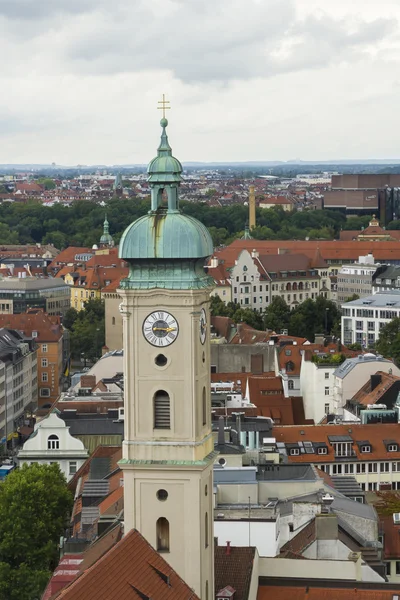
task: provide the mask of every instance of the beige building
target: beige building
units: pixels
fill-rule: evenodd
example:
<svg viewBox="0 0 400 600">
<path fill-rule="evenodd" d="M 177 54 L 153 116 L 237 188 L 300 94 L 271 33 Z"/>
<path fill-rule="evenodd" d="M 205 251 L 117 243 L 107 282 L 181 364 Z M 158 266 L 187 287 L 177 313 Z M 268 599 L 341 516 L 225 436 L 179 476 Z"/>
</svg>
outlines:
<svg viewBox="0 0 400 600">
<path fill-rule="evenodd" d="M 123 337 L 122 316 L 119 309 L 122 299 L 118 292 L 118 288 L 121 281 L 115 280 L 104 288 L 102 290 L 101 297 L 104 301 L 105 313 L 105 342 L 106 350 L 117 350 L 123 348 Z"/>
</svg>

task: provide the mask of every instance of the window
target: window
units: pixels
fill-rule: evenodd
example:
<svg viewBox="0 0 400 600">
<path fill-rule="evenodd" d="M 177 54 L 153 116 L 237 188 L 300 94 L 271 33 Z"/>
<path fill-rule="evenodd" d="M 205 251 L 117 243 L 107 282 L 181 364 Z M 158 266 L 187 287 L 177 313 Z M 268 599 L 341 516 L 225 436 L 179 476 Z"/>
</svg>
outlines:
<svg viewBox="0 0 400 600">
<path fill-rule="evenodd" d="M 294 448 L 290 450 L 290 455 L 294 455 L 293 456 L 301 454 L 300 453 L 300 452 L 298 448 Z"/>
<path fill-rule="evenodd" d="M 115 325 L 115 317 L 112 317 L 112 325 Z"/>
<path fill-rule="evenodd" d="M 286 366 L 286 371 L 289 372 L 293 372 L 294 370 L 294 363 L 292 361 L 288 361 L 285 366 Z"/>
<path fill-rule="evenodd" d="M 327 454 L 327 448 L 325 447 L 319 447 L 317 452 L 319 455 L 323 455 Z"/>
<path fill-rule="evenodd" d="M 389 452 L 393 452 L 397 451 L 397 445 L 390 444 L 389 446 L 388 444 L 388 450 Z"/>
<path fill-rule="evenodd" d="M 329 379 L 329 372 L 325 372 L 325 379 Z"/>
<path fill-rule="evenodd" d="M 206 393 L 206 389 L 207 388 L 203 387 L 202 398 L 202 418 L 203 426 L 207 425 L 207 410 Z"/>
<path fill-rule="evenodd" d="M 325 396 L 329 395 L 329 387 L 325 387 L 324 390 Z"/>
<path fill-rule="evenodd" d="M 293 390 L 294 388 L 294 384 L 293 380 L 289 380 L 288 383 L 288 388 L 289 390 Z"/>
<path fill-rule="evenodd" d="M 47 442 L 47 448 L 50 450 L 59 449 L 59 437 L 53 434 L 49 436 Z"/>
<path fill-rule="evenodd" d="M 205 516 L 205 548 L 207 548 L 209 544 L 209 535 L 208 518 L 208 514 L 206 511 Z"/>
<path fill-rule="evenodd" d="M 157 551 L 162 552 L 169 552 L 170 545 L 169 534 L 169 522 L 165 517 L 160 517 L 156 523 L 156 533 Z"/>
<path fill-rule="evenodd" d="M 42 344 L 41 347 L 41 349 L 43 353 L 47 353 L 48 349 L 48 345 L 46 344 Z"/>
<path fill-rule="evenodd" d="M 41 376 L 41 381 L 44 382 L 48 382 L 48 374 L 47 372 L 43 372 Z"/>
<path fill-rule="evenodd" d="M 377 473 L 377 463 L 368 463 L 368 472 L 371 473 Z"/>
<path fill-rule="evenodd" d="M 40 397 L 50 397 L 50 388 L 42 388 L 38 391 L 40 391 Z"/>
<path fill-rule="evenodd" d="M 361 447 L 361 452 L 366 453 L 372 452 L 371 451 L 371 447 L 367 445 Z"/>
<path fill-rule="evenodd" d="M 48 359 L 46 358 L 42 358 L 41 361 L 41 366 L 44 367 L 48 367 Z"/>
<path fill-rule="evenodd" d="M 386 575 L 389 576 L 391 575 L 391 562 L 389 561 L 387 562 L 385 562 L 386 570 Z"/>
<path fill-rule="evenodd" d="M 154 396 L 153 405 L 154 403 L 154 429 L 170 429 L 170 398 L 167 392 L 160 390 Z"/>
<path fill-rule="evenodd" d="M 330 406 L 329 403 L 325 403 L 324 408 L 326 416 L 328 413 L 329 415 L 330 410 Z"/>
<path fill-rule="evenodd" d="M 38 336 L 38 332 L 36 331 L 32 331 L 32 338 L 37 338 Z"/>
<path fill-rule="evenodd" d="M 357 463 L 356 466 L 356 470 L 358 474 L 361 473 L 365 473 L 366 471 L 366 463 Z"/>
<path fill-rule="evenodd" d="M 69 474 L 71 475 L 76 473 L 77 469 L 77 462 L 75 461 L 70 461 L 69 464 Z"/>
<path fill-rule="evenodd" d="M 396 574 L 399 575 L 400 575 L 400 561 L 396 561 Z"/>
</svg>

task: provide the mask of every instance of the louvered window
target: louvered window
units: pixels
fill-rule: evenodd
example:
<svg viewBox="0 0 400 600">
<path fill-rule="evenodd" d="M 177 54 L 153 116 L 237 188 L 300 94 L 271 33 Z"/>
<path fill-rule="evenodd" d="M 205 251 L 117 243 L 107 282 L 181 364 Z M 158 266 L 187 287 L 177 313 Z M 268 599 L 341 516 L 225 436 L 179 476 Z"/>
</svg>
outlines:
<svg viewBox="0 0 400 600">
<path fill-rule="evenodd" d="M 154 429 L 170 429 L 170 398 L 166 391 L 161 390 L 155 393 L 154 400 Z"/>
</svg>

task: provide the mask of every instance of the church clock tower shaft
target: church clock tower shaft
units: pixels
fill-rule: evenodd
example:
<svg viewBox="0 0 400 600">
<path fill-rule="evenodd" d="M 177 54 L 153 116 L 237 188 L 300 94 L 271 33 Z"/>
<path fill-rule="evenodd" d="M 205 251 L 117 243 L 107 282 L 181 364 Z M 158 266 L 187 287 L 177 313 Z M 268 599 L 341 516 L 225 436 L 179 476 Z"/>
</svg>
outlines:
<svg viewBox="0 0 400 600">
<path fill-rule="evenodd" d="M 130 264 L 129 276 L 121 282 L 119 293 L 123 299 L 120 308 L 123 318 L 125 387 L 124 392 L 125 435 L 121 465 L 124 475 L 125 530 L 138 529 L 203 600 L 210 599 L 214 595 L 213 483 L 212 469 L 215 456 L 211 425 L 210 374 L 210 348 L 208 336 L 209 298 L 213 283 L 204 270 L 205 261 L 213 252 L 212 240 L 204 225 L 192 217 L 183 215 L 179 209 L 178 194 L 182 169 L 180 162 L 173 157 L 166 132 L 167 120 L 164 116 L 161 120 L 162 133 L 157 155 L 148 166 L 148 180 L 151 190 L 151 211 L 127 227 L 120 242 L 120 257 Z"/>
</svg>

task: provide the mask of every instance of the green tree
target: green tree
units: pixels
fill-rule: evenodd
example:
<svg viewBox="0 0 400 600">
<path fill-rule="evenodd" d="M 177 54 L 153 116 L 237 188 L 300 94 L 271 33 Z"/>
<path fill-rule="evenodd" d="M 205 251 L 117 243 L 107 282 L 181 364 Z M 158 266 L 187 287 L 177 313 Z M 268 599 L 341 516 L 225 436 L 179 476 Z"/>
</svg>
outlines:
<svg viewBox="0 0 400 600">
<path fill-rule="evenodd" d="M 40 177 L 42 178 L 38 178 L 37 181 L 38 184 L 43 186 L 45 190 L 52 190 L 56 188 L 56 185 L 52 178 Z"/>
<path fill-rule="evenodd" d="M 400 491 L 389 491 L 377 491 L 376 494 L 379 498 L 378 502 L 374 505 L 378 515 L 383 516 L 388 515 L 392 516 L 395 512 L 396 513 L 400 512 Z"/>
<path fill-rule="evenodd" d="M 74 324 L 78 317 L 78 312 L 75 308 L 71 307 L 66 312 L 63 318 L 63 326 L 68 329 L 71 330 Z"/>
<path fill-rule="evenodd" d="M 68 320 L 71 325 L 71 334 L 70 339 L 71 353 L 74 358 L 79 358 L 83 357 L 91 361 L 100 358 L 105 341 L 105 317 L 104 302 L 99 299 L 92 299 L 85 302 L 84 309 L 78 312 L 76 318 L 74 314 L 69 312 Z"/>
<path fill-rule="evenodd" d="M 296 336 L 304 337 L 313 342 L 315 338 L 315 333 L 322 333 L 338 335 L 340 331 L 340 325 L 341 313 L 335 304 L 319 295 L 315 300 L 307 299 L 290 312 L 289 333 Z"/>
<path fill-rule="evenodd" d="M 400 318 L 398 317 L 393 319 L 382 328 L 379 333 L 379 338 L 375 345 L 378 352 L 387 358 L 391 358 L 395 361 L 396 365 L 400 365 Z"/>
<path fill-rule="evenodd" d="M 264 313 L 264 328 L 277 332 L 279 332 L 288 327 L 290 315 L 290 309 L 282 297 L 276 295 L 272 300 L 270 304 L 267 308 Z"/>
<path fill-rule="evenodd" d="M 12 472 L 0 486 L 0 600 L 32 600 L 39 598 L 58 559 L 57 544 L 65 529 L 68 514 L 72 507 L 73 497 L 67 488 L 65 478 L 57 465 L 43 465 L 33 464 Z"/>
</svg>

